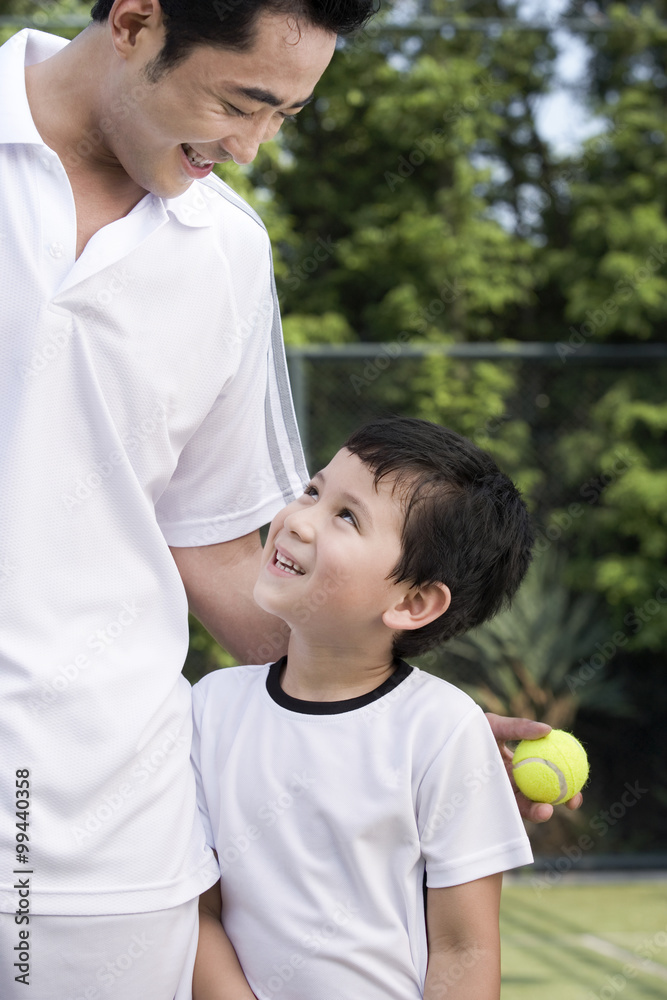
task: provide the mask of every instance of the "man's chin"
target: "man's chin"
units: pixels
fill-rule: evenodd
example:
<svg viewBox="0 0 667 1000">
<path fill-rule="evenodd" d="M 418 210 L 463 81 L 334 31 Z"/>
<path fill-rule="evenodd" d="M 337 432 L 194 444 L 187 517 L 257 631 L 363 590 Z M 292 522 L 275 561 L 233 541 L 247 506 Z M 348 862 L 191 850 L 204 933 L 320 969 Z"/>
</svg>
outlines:
<svg viewBox="0 0 667 1000">
<path fill-rule="evenodd" d="M 146 191 L 161 199 L 174 199 L 185 193 L 192 184 L 194 180 L 184 175 L 182 178 L 175 179 L 171 178 L 168 180 L 162 177 L 152 177 L 134 178 L 136 183 Z"/>
</svg>

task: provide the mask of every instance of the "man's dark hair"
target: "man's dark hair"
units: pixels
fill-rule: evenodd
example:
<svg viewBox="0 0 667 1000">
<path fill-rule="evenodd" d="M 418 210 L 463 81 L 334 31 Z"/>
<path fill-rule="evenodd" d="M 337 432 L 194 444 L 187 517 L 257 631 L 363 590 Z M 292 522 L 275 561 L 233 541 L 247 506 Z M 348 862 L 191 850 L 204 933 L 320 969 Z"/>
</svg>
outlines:
<svg viewBox="0 0 667 1000">
<path fill-rule="evenodd" d="M 155 80 L 186 57 L 195 46 L 206 44 L 238 51 L 248 50 L 253 45 L 257 18 L 264 13 L 292 15 L 299 20 L 337 35 L 347 35 L 361 27 L 377 9 L 376 0 L 160 0 L 166 32 L 164 46 L 151 67 L 151 78 Z M 91 11 L 93 22 L 105 22 L 109 16 L 114 0 L 97 0 Z"/>
<path fill-rule="evenodd" d="M 405 507 L 401 558 L 390 574 L 390 579 L 419 587 L 438 582 L 448 585 L 452 594 L 450 608 L 433 622 L 416 630 L 396 634 L 393 651 L 399 657 L 418 655 L 484 622 L 510 603 L 529 566 L 534 538 L 527 507 L 513 482 L 499 470 L 491 456 L 454 431 L 423 420 L 399 417 L 373 421 L 354 432 L 344 445 L 371 469 L 376 484 L 389 476 Z"/>
</svg>

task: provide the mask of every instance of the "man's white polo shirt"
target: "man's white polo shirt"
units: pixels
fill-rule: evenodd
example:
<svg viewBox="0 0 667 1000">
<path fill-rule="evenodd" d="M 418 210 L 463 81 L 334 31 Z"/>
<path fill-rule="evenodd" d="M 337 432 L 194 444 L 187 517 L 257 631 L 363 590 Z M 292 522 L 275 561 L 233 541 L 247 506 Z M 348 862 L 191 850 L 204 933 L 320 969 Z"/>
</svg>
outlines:
<svg viewBox="0 0 667 1000">
<path fill-rule="evenodd" d="M 186 595 L 168 547 L 209 544 L 236 538 L 256 529 L 299 492 L 306 477 L 288 387 L 267 235 L 248 207 L 214 176 L 171 201 L 148 195 L 125 217 L 99 231 L 75 261 L 76 216 L 64 166 L 36 132 L 25 93 L 24 65 L 45 59 L 67 42 L 40 32 L 22 31 L 0 48 L 0 271 L 2 275 L 0 373 L 0 803 L 0 910 L 13 912 L 17 902 L 14 870 L 28 867 L 16 859 L 15 771 L 30 770 L 29 865 L 32 912 L 87 914 L 143 911 L 177 905 L 212 884 L 218 872 L 200 826 L 190 765 L 190 687 L 180 674 L 188 643 Z"/>
</svg>

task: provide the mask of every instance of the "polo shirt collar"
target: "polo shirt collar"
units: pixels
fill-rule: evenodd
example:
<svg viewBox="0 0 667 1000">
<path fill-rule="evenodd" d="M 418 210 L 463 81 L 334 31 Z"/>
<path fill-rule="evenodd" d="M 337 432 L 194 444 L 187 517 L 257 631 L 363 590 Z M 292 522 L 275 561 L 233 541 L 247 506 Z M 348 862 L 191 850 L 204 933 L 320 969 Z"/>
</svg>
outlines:
<svg viewBox="0 0 667 1000">
<path fill-rule="evenodd" d="M 162 203 L 166 212 L 172 213 L 180 223 L 191 227 L 198 228 L 212 225 L 213 221 L 209 205 L 210 198 L 216 196 L 205 186 L 195 180 L 184 193 L 176 198 L 168 199 L 161 199 Z"/>
<path fill-rule="evenodd" d="M 45 145 L 32 119 L 25 86 L 25 66 L 43 61 L 62 49 L 68 44 L 68 40 L 48 33 L 32 29 L 24 29 L 10 38 L 0 49 L 0 143 L 16 143 Z M 170 199 L 163 199 L 153 196 L 154 216 L 162 214 L 165 222 L 170 212 L 181 224 L 195 228 L 210 226 L 213 222 L 209 206 L 210 191 L 204 185 L 194 181 L 183 195 Z"/>
<path fill-rule="evenodd" d="M 69 40 L 33 29 L 23 29 L 10 38 L 0 49 L 0 139 L 0 143 L 31 143 L 45 145 L 32 119 L 25 87 L 25 65 L 37 63 L 50 57 L 68 44 Z"/>
</svg>

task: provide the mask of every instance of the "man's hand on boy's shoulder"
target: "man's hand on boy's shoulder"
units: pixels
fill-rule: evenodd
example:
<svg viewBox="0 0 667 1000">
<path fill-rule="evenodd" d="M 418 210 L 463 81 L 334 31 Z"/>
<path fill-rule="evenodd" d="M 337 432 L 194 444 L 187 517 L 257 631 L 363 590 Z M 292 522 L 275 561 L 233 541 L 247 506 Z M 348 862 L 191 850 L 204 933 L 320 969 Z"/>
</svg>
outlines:
<svg viewBox="0 0 667 1000">
<path fill-rule="evenodd" d="M 547 724 L 523 718 L 504 717 L 491 713 L 485 714 L 497 742 L 516 795 L 517 803 L 523 818 L 536 823 L 547 822 L 553 816 L 553 806 L 546 803 L 535 803 L 528 799 L 517 788 L 512 775 L 512 763 L 513 750 L 506 745 L 506 741 L 519 741 L 525 739 L 537 739 L 547 735 L 552 727 Z M 563 805 L 572 810 L 579 808 L 583 800 L 582 794 L 578 793 Z"/>
</svg>

